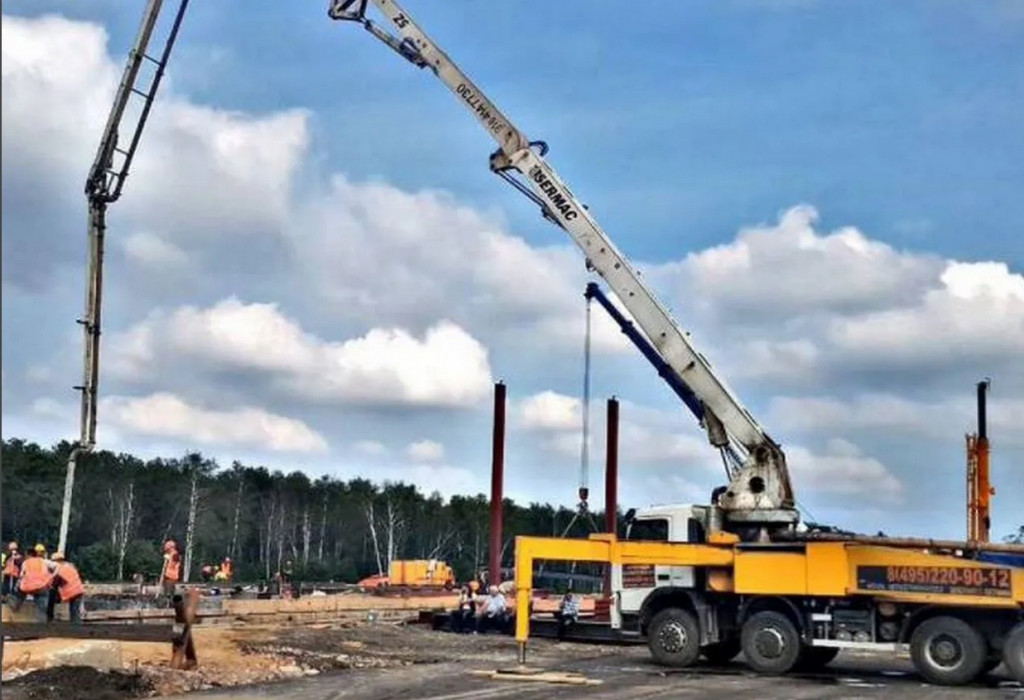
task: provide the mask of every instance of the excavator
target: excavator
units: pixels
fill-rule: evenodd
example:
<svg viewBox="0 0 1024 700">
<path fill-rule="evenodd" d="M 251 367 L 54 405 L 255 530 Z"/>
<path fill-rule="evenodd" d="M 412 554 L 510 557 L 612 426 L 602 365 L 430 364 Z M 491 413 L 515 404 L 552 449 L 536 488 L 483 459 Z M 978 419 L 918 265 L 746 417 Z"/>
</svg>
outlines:
<svg viewBox="0 0 1024 700">
<path fill-rule="evenodd" d="M 565 231 L 582 252 L 588 269 L 603 278 L 630 316 L 630 337 L 697 417 L 710 442 L 727 465 L 729 483 L 714 490 L 709 503 L 628 511 L 626 538 L 610 533 L 594 533 L 587 539 L 517 536 L 515 557 L 516 637 L 520 664 L 526 661 L 534 564 L 541 561 L 586 561 L 608 564 L 612 572 L 609 628 L 623 637 L 645 640 L 656 663 L 685 668 L 703 657 L 719 663 L 743 653 L 748 665 L 760 673 L 773 674 L 825 666 L 843 649 L 909 652 L 916 669 L 929 682 L 945 685 L 967 684 L 1004 663 L 1013 676 L 1024 682 L 1024 567 L 986 561 L 984 554 L 1024 555 L 1023 546 L 858 535 L 833 528 L 812 530 L 802 526 L 784 451 L 767 433 L 708 362 L 689 333 L 681 328 L 591 214 L 545 159 L 550 147 L 543 141 L 529 139 L 394 0 L 332 0 L 327 11 L 331 19 L 360 26 L 414 66 L 437 78 L 497 142 L 488 167 L 538 206 L 543 217 Z M 372 6 L 390 25 L 390 31 L 369 16 Z M 587 293 L 601 301 L 603 294 L 590 287 Z"/>
</svg>

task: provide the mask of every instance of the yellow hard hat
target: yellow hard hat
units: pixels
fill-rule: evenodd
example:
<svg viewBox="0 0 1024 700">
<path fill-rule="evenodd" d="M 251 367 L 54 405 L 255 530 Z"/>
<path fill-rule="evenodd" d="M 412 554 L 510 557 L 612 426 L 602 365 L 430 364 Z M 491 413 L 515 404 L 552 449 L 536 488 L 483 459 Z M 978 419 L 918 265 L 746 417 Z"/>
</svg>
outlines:
<svg viewBox="0 0 1024 700">
<path fill-rule="evenodd" d="M 37 553 L 44 554 L 46 551 L 46 546 L 40 543 L 37 543 L 34 548 L 34 551 Z"/>
</svg>

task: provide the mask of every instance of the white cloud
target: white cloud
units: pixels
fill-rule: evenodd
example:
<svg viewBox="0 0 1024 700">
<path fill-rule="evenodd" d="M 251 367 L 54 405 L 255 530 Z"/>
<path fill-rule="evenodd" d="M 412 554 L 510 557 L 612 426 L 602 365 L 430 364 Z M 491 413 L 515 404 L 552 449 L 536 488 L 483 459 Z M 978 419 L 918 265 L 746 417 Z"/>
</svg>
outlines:
<svg viewBox="0 0 1024 700">
<path fill-rule="evenodd" d="M 375 328 L 361 337 L 342 341 L 324 341 L 304 331 L 297 322 L 281 313 L 275 304 L 245 303 L 231 297 L 209 308 L 183 307 L 169 313 L 154 311 L 146 320 L 111 340 L 111 371 L 122 377 L 137 379 L 149 375 L 154 364 L 194 360 L 215 367 L 252 371 L 268 375 L 270 382 L 307 401 L 387 405 L 470 406 L 487 396 L 492 382 L 487 350 L 462 328 L 445 320 L 427 329 L 421 339 L 397 328 Z"/>
<path fill-rule="evenodd" d="M 53 399 L 48 397 L 41 397 L 32 401 L 30 408 L 31 412 L 37 416 L 49 418 L 62 418 L 69 415 L 68 407 Z"/>
<path fill-rule="evenodd" d="M 904 501 L 905 494 L 902 482 L 882 463 L 876 459 L 862 454 L 861 450 L 851 442 L 836 438 L 829 441 L 823 452 L 817 453 L 800 446 L 786 447 L 787 462 L 792 476 L 797 499 L 805 504 L 814 502 L 803 495 L 809 493 L 817 497 L 826 496 L 848 498 L 852 497 L 862 501 L 898 505 Z"/>
<path fill-rule="evenodd" d="M 874 363 L 884 363 L 890 367 L 943 365 L 958 361 L 971 361 L 984 368 L 984 363 L 1009 359 L 1018 360 L 1024 351 L 1024 276 L 1011 272 L 1004 263 L 965 263 L 950 261 L 937 279 L 942 286 L 929 290 L 914 302 L 850 318 L 835 319 L 830 326 L 827 338 L 851 363 L 865 357 Z"/>
<path fill-rule="evenodd" d="M 581 401 L 577 398 L 566 396 L 549 390 L 528 397 L 521 402 L 517 408 L 518 416 L 523 427 L 527 429 L 546 430 L 581 430 L 582 412 Z"/>
<path fill-rule="evenodd" d="M 424 493 L 429 494 L 436 491 L 446 500 L 454 495 L 473 495 L 487 492 L 487 486 L 477 473 L 468 469 L 444 464 L 415 464 L 411 465 L 395 465 L 376 467 L 373 477 L 375 481 L 383 481 L 411 483 L 418 485 Z"/>
<path fill-rule="evenodd" d="M 328 448 L 326 440 L 302 421 L 274 414 L 258 408 L 246 407 L 228 410 L 217 410 L 191 405 L 177 396 L 167 393 L 157 393 L 144 397 L 110 397 L 100 400 L 105 420 L 117 429 L 140 436 L 160 438 L 171 438 L 205 445 L 254 447 L 278 452 L 325 452 Z"/>
<path fill-rule="evenodd" d="M 876 436 L 925 438 L 930 441 L 963 443 L 964 433 L 976 431 L 976 401 L 972 392 L 966 390 L 962 396 L 928 402 L 914 401 L 890 394 L 863 394 L 849 400 L 843 400 L 827 397 L 774 397 L 769 408 L 769 422 L 778 429 L 809 434 L 827 434 L 857 432 Z M 1000 445 L 1024 446 L 1024 432 L 1021 427 L 1024 410 L 1024 399 L 988 398 L 988 430 L 991 439 Z"/>
<path fill-rule="evenodd" d="M 715 454 L 702 438 L 696 423 L 683 414 L 648 408 L 620 400 L 619 443 L 620 454 L 631 462 L 649 465 L 671 464 L 697 466 L 704 460 L 714 464 Z M 552 452 L 565 457 L 580 457 L 582 446 L 582 402 L 578 399 L 548 390 L 527 397 L 517 404 L 515 414 L 519 426 L 525 430 L 547 433 L 541 442 Z M 606 403 L 592 400 L 590 406 L 590 420 L 588 448 L 591 457 L 603 463 L 606 437 Z"/>
<path fill-rule="evenodd" d="M 814 207 L 800 204 L 782 212 L 777 224 L 742 228 L 734 241 L 688 255 L 682 265 L 689 288 L 700 290 L 703 298 L 710 299 L 716 308 L 733 312 L 748 312 L 774 319 L 789 317 L 795 314 L 846 313 L 888 306 L 895 302 L 915 297 L 934 283 L 942 262 L 931 256 L 904 254 L 881 242 L 872 240 L 853 227 L 846 227 L 828 234 L 820 234 L 813 228 L 820 215 Z"/>
<path fill-rule="evenodd" d="M 152 262 L 152 256 L 172 256 L 182 240 L 209 244 L 216 239 L 265 236 L 286 222 L 291 204 L 291 186 L 309 143 L 308 112 L 293 109 L 259 116 L 196 105 L 176 94 L 171 76 L 165 79 L 131 170 L 119 211 L 119 220 L 161 224 L 162 242 L 141 238 L 125 241 L 126 253 Z M 82 187 L 110 109 L 124 62 L 120 51 L 116 60 L 107 53 L 107 31 L 99 26 L 51 15 L 29 18 L 2 16 L 3 163 L 4 182 L 32 194 L 28 199 L 82 207 Z M 32 253 L 26 246 L 48 246 L 52 253 L 35 272 L 37 277 L 59 262 L 77 259 L 81 252 L 56 228 L 35 220 L 33 233 L 9 230 L 4 244 L 18 260 Z M 130 101 L 122 123 L 122 139 L 126 140 L 141 108 L 141 99 Z M 140 83 L 147 85 L 153 68 L 144 62 Z"/>
<path fill-rule="evenodd" d="M 43 365 L 31 365 L 26 372 L 26 378 L 30 381 L 37 383 L 44 383 L 50 381 L 54 375 L 51 367 Z"/>
<path fill-rule="evenodd" d="M 424 319 L 446 316 L 461 324 L 473 326 L 496 343 L 530 347 L 551 343 L 563 350 L 582 351 L 585 301 L 582 296 L 588 277 L 579 253 L 566 244 L 538 249 L 506 231 L 498 216 L 476 211 L 447 194 L 430 190 L 407 192 L 380 182 L 357 183 L 336 174 L 325 194 L 302 203 L 286 232 L 299 264 L 308 274 L 315 294 L 328 301 L 324 312 L 343 311 L 346 317 L 380 324 L 381 319 L 404 326 L 422 324 Z M 626 352 L 629 343 L 610 319 L 599 310 L 593 316 L 592 347 L 598 353 Z"/>
<path fill-rule="evenodd" d="M 761 389 L 775 390 L 781 386 L 845 386 L 853 383 L 871 389 L 892 385 L 894 373 L 907 385 L 961 380 L 964 375 L 1000 374 L 1008 385 L 1024 388 L 1024 376 L 1018 358 L 1024 351 L 1024 276 L 1001 261 L 975 262 L 944 260 L 931 254 L 897 250 L 849 226 L 827 234 L 814 229 L 819 216 L 812 206 L 796 206 L 782 213 L 777 224 L 742 229 L 734 241 L 688 255 L 684 261 L 651 267 L 649 278 L 678 297 L 681 325 L 702 330 L 694 340 L 728 378 L 757 380 Z"/>
<path fill-rule="evenodd" d="M 441 443 L 430 440 L 421 440 L 409 444 L 406 449 L 406 454 L 413 460 L 417 462 L 440 462 L 444 457 L 444 447 Z"/>
<path fill-rule="evenodd" d="M 381 456 L 386 455 L 389 451 L 387 447 L 382 443 L 378 441 L 368 440 L 362 440 L 355 443 L 353 447 L 357 453 L 368 456 Z"/>
<path fill-rule="evenodd" d="M 183 250 L 151 232 L 137 232 L 124 239 L 121 244 L 126 257 L 133 262 L 148 268 L 159 268 L 165 266 L 177 266 L 185 264 L 188 260 L 188 256 Z"/>
</svg>

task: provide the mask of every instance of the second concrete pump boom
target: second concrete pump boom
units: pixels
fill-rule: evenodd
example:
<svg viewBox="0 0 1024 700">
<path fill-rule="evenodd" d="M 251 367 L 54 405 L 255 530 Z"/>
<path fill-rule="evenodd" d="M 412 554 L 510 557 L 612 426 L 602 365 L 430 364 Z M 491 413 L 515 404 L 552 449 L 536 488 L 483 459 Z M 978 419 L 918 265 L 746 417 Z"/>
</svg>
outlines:
<svg viewBox="0 0 1024 700">
<path fill-rule="evenodd" d="M 82 385 L 75 387 L 80 393 L 80 435 L 68 458 L 58 549 L 65 550 L 76 466 L 79 455 L 93 450 L 96 437 L 104 250 L 107 206 L 119 199 L 188 4 L 189 0 L 179 0 L 170 27 L 158 56 L 148 53 L 149 44 L 161 14 L 164 0 L 147 0 L 140 25 L 122 75 L 96 154 L 85 183 L 85 192 L 88 203 L 88 236 L 89 258 L 84 316 L 78 322 L 82 326 L 84 339 Z M 126 109 L 133 98 L 142 102 L 138 114 L 129 122 L 131 129 L 129 138 L 122 145 L 120 137 Z M 145 63 L 151 64 L 155 70 L 147 88 L 138 88 L 140 71 Z"/>
<path fill-rule="evenodd" d="M 762 528 L 791 527 L 799 520 L 785 455 L 714 370 L 690 338 L 640 278 L 638 272 L 544 158 L 549 148 L 543 141 L 530 141 L 426 34 L 394 0 L 332 0 L 328 14 L 332 19 L 356 22 L 416 66 L 431 70 L 477 118 L 500 147 L 490 156 L 490 168 L 539 205 L 545 217 L 565 230 L 586 256 L 588 266 L 604 278 L 665 362 L 696 396 L 702 405 L 702 423 L 711 444 L 727 455 L 731 452 L 739 453 L 742 464 L 717 503 L 726 519 L 737 527 L 752 526 L 756 532 Z M 371 2 L 397 30 L 398 36 L 389 33 L 366 16 Z"/>
</svg>

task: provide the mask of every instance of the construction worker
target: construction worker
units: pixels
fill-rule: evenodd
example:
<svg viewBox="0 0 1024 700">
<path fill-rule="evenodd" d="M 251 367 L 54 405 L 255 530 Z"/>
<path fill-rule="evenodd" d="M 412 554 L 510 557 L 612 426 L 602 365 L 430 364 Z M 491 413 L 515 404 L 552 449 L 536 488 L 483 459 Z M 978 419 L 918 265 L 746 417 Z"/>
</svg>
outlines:
<svg viewBox="0 0 1024 700">
<path fill-rule="evenodd" d="M 168 540 L 164 543 L 163 550 L 163 556 L 164 560 L 160 578 L 163 594 L 171 598 L 175 594 L 176 586 L 181 579 L 181 559 L 175 540 Z"/>
<path fill-rule="evenodd" d="M 52 583 L 51 563 L 45 557 L 46 550 L 44 545 L 38 544 L 29 553 L 22 563 L 18 581 L 14 609 L 18 610 L 28 596 L 32 596 L 36 605 L 37 615 L 37 620 L 42 623 L 47 621 L 49 590 Z"/>
<path fill-rule="evenodd" d="M 213 579 L 214 575 L 213 569 L 212 565 L 208 564 L 204 564 L 201 568 L 201 577 L 204 583 L 207 583 Z"/>
<path fill-rule="evenodd" d="M 457 633 L 468 632 L 472 630 L 469 628 L 475 625 L 476 610 L 478 601 L 476 593 L 470 585 L 467 584 L 462 587 L 457 608 L 451 615 L 450 621 L 452 631 Z"/>
<path fill-rule="evenodd" d="M 487 595 L 477 604 L 475 633 L 485 632 L 491 629 L 503 631 L 507 625 L 510 619 L 507 601 L 496 585 L 490 585 L 487 590 Z"/>
<path fill-rule="evenodd" d="M 230 557 L 225 557 L 222 562 L 215 576 L 215 580 L 220 581 L 230 581 L 232 577 L 232 561 Z"/>
<path fill-rule="evenodd" d="M 15 583 L 20 574 L 20 569 L 23 558 L 16 541 L 9 542 L 2 567 L 2 594 L 5 599 L 10 594 L 15 592 Z"/>
<path fill-rule="evenodd" d="M 69 617 L 72 623 L 82 623 L 81 611 L 85 590 L 81 577 L 75 565 L 65 559 L 63 552 L 57 551 L 52 557 L 54 565 L 48 607 L 48 620 L 52 620 L 54 609 L 57 603 L 68 603 Z"/>
</svg>

